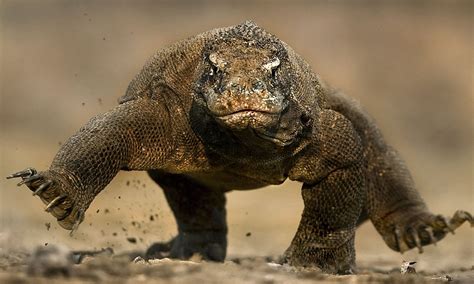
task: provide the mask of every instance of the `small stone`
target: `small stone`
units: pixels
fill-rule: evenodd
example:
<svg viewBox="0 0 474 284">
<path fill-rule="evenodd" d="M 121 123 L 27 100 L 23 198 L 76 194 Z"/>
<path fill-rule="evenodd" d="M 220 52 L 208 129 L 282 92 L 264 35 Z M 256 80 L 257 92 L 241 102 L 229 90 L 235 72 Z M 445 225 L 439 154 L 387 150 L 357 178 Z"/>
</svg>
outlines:
<svg viewBox="0 0 474 284">
<path fill-rule="evenodd" d="M 415 266 L 416 262 L 414 261 L 402 261 L 402 264 L 400 270 L 401 274 L 416 274 Z"/>
<path fill-rule="evenodd" d="M 133 261 L 133 263 L 138 264 L 145 264 L 147 263 L 141 256 L 137 256 Z"/>
</svg>

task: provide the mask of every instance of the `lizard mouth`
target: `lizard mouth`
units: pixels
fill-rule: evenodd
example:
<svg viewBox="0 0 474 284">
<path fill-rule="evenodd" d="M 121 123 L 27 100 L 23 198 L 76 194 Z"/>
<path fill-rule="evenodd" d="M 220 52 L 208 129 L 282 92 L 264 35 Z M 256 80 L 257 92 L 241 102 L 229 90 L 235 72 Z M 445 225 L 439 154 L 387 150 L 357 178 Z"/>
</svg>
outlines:
<svg viewBox="0 0 474 284">
<path fill-rule="evenodd" d="M 280 115 L 277 113 L 265 111 L 261 111 L 248 109 L 243 109 L 236 111 L 232 112 L 221 115 L 215 115 L 215 119 L 224 126 L 233 130 L 243 130 L 248 128 L 257 129 L 267 128 L 268 126 L 273 125 L 277 122 Z"/>
<path fill-rule="evenodd" d="M 278 112 L 274 112 L 257 110 L 249 109 L 241 109 L 243 110 L 238 110 L 233 112 L 222 114 L 216 115 L 217 118 L 224 119 L 224 120 L 233 117 L 245 117 L 249 116 L 266 115 L 277 115 L 280 113 Z"/>
<path fill-rule="evenodd" d="M 293 143 L 296 139 L 298 133 L 296 132 L 290 134 L 284 137 L 279 137 L 277 134 L 271 133 L 264 131 L 256 131 L 254 130 L 255 135 L 263 139 L 268 140 L 276 144 L 281 147 L 284 147 L 289 145 Z"/>
</svg>

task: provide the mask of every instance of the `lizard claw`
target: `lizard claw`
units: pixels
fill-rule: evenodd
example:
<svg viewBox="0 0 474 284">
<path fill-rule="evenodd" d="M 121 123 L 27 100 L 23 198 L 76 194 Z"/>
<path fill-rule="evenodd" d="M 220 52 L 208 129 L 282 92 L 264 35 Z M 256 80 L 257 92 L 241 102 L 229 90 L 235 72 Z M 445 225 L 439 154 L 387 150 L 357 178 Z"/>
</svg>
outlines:
<svg viewBox="0 0 474 284">
<path fill-rule="evenodd" d="M 29 177 L 35 175 L 36 175 L 37 171 L 33 168 L 28 168 L 24 170 L 14 173 L 6 177 L 6 179 L 10 179 L 19 177 L 26 178 L 24 177 Z"/>
<path fill-rule="evenodd" d="M 386 233 L 382 233 L 388 246 L 397 251 L 404 252 L 412 248 L 418 248 L 419 253 L 423 253 L 423 246 L 432 244 L 436 245 L 437 242 L 445 237 L 448 232 L 454 234 L 456 229 L 461 226 L 465 221 L 469 222 L 473 227 L 473 218 L 471 214 L 465 211 L 459 210 L 455 212 L 452 218 L 450 218 L 440 215 L 434 215 L 425 211 L 419 212 L 405 212 L 396 218 L 390 230 Z"/>
<path fill-rule="evenodd" d="M 418 231 L 412 228 L 407 231 L 409 231 L 412 238 L 415 244 L 418 249 L 419 253 L 423 253 L 423 251 L 424 251 L 420 240 L 419 233 Z"/>
<path fill-rule="evenodd" d="M 50 212 L 53 207 L 59 205 L 63 199 L 65 199 L 67 196 L 67 194 L 63 194 L 56 197 L 46 206 L 45 211 Z"/>
<path fill-rule="evenodd" d="M 465 221 L 469 222 L 471 227 L 473 227 L 474 225 L 474 220 L 471 214 L 468 212 L 461 210 L 457 210 L 459 211 L 456 211 L 452 218 L 449 220 L 449 224 L 451 228 L 455 229 L 462 225 Z"/>
<path fill-rule="evenodd" d="M 442 215 L 438 215 L 436 216 L 436 220 L 435 222 L 439 227 L 440 228 L 453 234 L 454 235 L 455 233 L 453 229 L 454 228 L 451 228 L 449 219 L 446 217 Z"/>
<path fill-rule="evenodd" d="M 18 184 L 18 186 L 25 185 L 33 192 L 33 196 L 37 196 L 46 204 L 45 211 L 53 215 L 64 229 L 75 231 L 84 219 L 85 206 L 80 204 L 68 190 L 69 186 L 66 179 L 62 179 L 54 173 L 49 171 L 43 172 L 38 172 L 33 168 L 28 168 L 24 170 L 7 176 L 7 179 L 18 178 L 22 179 Z"/>
<path fill-rule="evenodd" d="M 85 213 L 83 209 L 79 209 L 76 215 L 76 217 L 74 223 L 70 232 L 70 236 L 72 236 L 74 232 L 78 229 L 79 225 L 81 224 L 85 217 Z"/>
<path fill-rule="evenodd" d="M 399 228 L 395 228 L 394 231 L 396 241 L 397 245 L 399 251 L 403 253 L 405 251 L 409 249 L 403 239 L 403 236 L 401 231 Z"/>
<path fill-rule="evenodd" d="M 41 176 L 36 174 L 35 175 L 29 176 L 25 178 L 23 178 L 23 180 L 18 183 L 17 186 L 21 186 L 21 185 L 30 183 L 37 180 L 41 178 Z"/>
<path fill-rule="evenodd" d="M 430 243 L 436 246 L 437 244 L 437 240 L 434 235 L 433 230 L 431 227 L 426 227 L 428 228 L 425 228 L 426 233 L 427 232 L 429 239 Z"/>
<path fill-rule="evenodd" d="M 39 194 L 44 190 L 47 189 L 51 184 L 52 186 L 52 182 L 53 181 L 49 180 L 47 181 L 43 184 L 38 187 L 33 193 L 32 195 L 35 196 Z"/>
</svg>

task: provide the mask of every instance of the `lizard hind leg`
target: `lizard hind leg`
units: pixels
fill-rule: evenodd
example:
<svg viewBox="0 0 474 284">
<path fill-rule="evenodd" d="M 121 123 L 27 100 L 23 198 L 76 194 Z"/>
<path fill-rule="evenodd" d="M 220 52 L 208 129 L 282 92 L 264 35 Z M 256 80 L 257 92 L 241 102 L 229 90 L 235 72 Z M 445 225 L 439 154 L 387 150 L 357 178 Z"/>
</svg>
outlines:
<svg viewBox="0 0 474 284">
<path fill-rule="evenodd" d="M 224 191 L 211 189 L 184 175 L 167 173 L 155 170 L 148 171 L 150 176 L 162 189 L 176 219 L 178 228 L 178 235 L 168 242 L 164 243 L 155 243 L 148 249 L 146 254 L 147 258 L 161 258 L 165 256 L 180 259 L 188 259 L 197 254 L 204 259 L 215 261 L 224 261 L 226 255 L 227 239 L 227 229 L 225 204 L 226 200 Z"/>
<path fill-rule="evenodd" d="M 387 146 L 387 151 L 378 151 L 381 155 L 369 162 L 369 172 L 373 174 L 369 178 L 367 197 L 367 206 L 370 219 L 389 247 L 395 251 L 404 252 L 413 248 L 418 248 L 419 253 L 423 253 L 423 246 L 433 244 L 442 239 L 450 232 L 454 234 L 454 230 L 467 221 L 473 226 L 473 219 L 470 213 L 459 210 L 455 212 L 452 218 L 433 214 L 429 210 L 415 188 L 414 183 L 408 170 L 396 151 Z"/>
</svg>

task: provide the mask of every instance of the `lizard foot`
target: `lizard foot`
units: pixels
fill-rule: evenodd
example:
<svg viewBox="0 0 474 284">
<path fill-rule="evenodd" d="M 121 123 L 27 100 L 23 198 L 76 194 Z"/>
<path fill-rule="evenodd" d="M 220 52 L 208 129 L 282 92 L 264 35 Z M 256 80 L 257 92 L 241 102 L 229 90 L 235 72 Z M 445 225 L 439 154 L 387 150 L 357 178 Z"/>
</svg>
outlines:
<svg viewBox="0 0 474 284">
<path fill-rule="evenodd" d="M 317 244 L 305 243 L 296 244 L 292 243 L 281 258 L 280 263 L 294 266 L 311 267 L 317 267 L 326 273 L 344 275 L 352 274 L 356 273 L 355 260 L 354 239 L 352 238 L 338 247 L 331 248 L 329 247 L 321 247 Z"/>
<path fill-rule="evenodd" d="M 169 241 L 167 242 L 157 242 L 153 243 L 150 247 L 149 246 L 145 253 L 145 258 L 146 260 L 155 259 L 161 259 L 170 257 L 170 254 L 172 246 L 176 239 L 176 236 Z"/>
<path fill-rule="evenodd" d="M 38 196 L 46 205 L 45 210 L 54 216 L 62 227 L 68 230 L 71 230 L 71 234 L 76 230 L 84 218 L 85 209 L 75 205 L 73 198 L 64 190 L 64 182 L 59 180 L 58 178 L 54 178 L 52 174 L 48 172 L 42 172 L 38 173 L 34 168 L 28 168 L 24 170 L 7 176 L 7 179 L 17 178 L 21 178 L 21 181 L 16 185 L 20 186 L 24 184 L 33 192 L 33 196 Z"/>
<path fill-rule="evenodd" d="M 423 246 L 434 244 L 445 237 L 448 232 L 454 234 L 454 231 L 465 222 L 469 222 L 472 228 L 474 224 L 472 215 L 465 211 L 459 210 L 454 213 L 453 217 L 449 218 L 442 215 L 435 215 L 425 212 L 417 214 L 407 217 L 406 214 L 399 214 L 398 222 L 394 222 L 391 228 L 382 231 L 382 236 L 389 247 L 396 251 L 404 252 L 417 246 L 419 253 L 423 253 Z"/>
<path fill-rule="evenodd" d="M 182 260 L 190 259 L 193 255 L 197 254 L 205 260 L 217 261 L 221 262 L 224 261 L 226 253 L 226 237 L 225 233 L 213 232 L 194 232 L 190 233 L 182 232 L 168 242 L 158 242 L 153 244 L 146 250 L 146 259 L 160 259 L 166 257 L 177 259 L 184 259 Z"/>
</svg>

